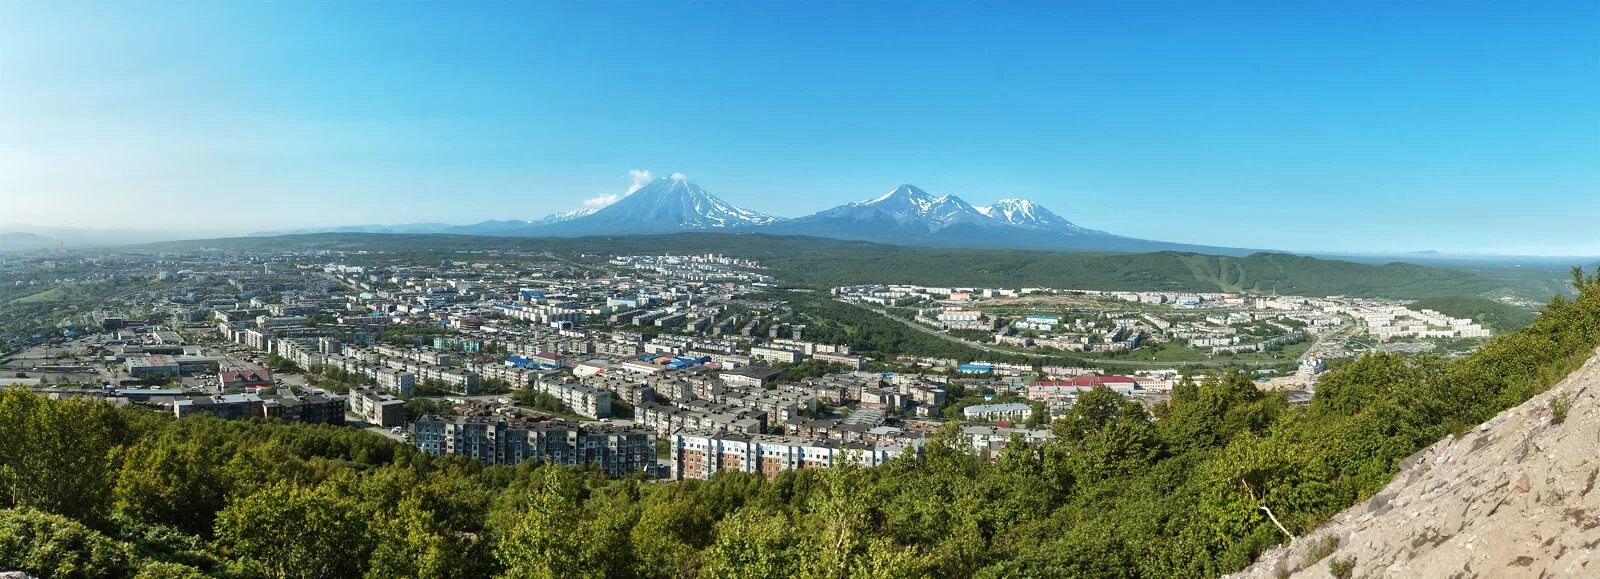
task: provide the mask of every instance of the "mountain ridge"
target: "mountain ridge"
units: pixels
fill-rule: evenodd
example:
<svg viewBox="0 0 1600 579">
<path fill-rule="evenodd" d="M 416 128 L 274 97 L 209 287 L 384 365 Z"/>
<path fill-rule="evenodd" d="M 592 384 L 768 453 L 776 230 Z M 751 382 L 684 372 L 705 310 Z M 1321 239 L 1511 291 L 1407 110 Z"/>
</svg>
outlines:
<svg viewBox="0 0 1600 579">
<path fill-rule="evenodd" d="M 719 198 L 680 174 L 654 179 L 606 206 L 553 213 L 534 220 L 490 220 L 467 225 L 450 225 L 430 223 L 383 226 L 371 225 L 254 233 L 260 235 L 326 232 L 437 233 L 531 237 L 605 235 L 644 235 L 703 230 L 721 230 L 784 235 L 798 235 L 926 247 L 1025 249 L 1080 251 L 1146 252 L 1171 250 L 1243 256 L 1258 250 L 1197 245 L 1127 237 L 1079 226 L 1031 199 L 1006 198 L 978 207 L 953 194 L 935 196 L 909 183 L 872 198 L 843 204 L 800 217 L 780 218 L 745 209 Z"/>
<path fill-rule="evenodd" d="M 57 246 L 59 242 L 57 240 L 30 232 L 2 232 L 0 236 L 0 252 L 13 251 L 22 251 L 38 249 L 45 249 Z"/>
</svg>

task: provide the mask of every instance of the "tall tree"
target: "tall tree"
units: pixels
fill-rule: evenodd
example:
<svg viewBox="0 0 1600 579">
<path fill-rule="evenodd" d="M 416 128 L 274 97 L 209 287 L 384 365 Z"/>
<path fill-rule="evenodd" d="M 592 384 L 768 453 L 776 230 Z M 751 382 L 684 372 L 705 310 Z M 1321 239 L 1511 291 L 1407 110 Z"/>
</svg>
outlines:
<svg viewBox="0 0 1600 579">
<path fill-rule="evenodd" d="M 115 408 L 107 404 L 81 399 L 50 401 L 19 388 L 0 393 L 0 494 L 3 505 L 32 507 L 92 523 L 102 522 L 109 512 L 110 480 L 114 465 L 111 451 L 128 437 L 127 425 Z"/>
<path fill-rule="evenodd" d="M 585 551 L 584 543 L 593 539 L 583 535 L 581 525 L 583 518 L 579 503 L 580 483 L 576 477 L 557 468 L 541 467 L 533 471 L 534 479 L 528 493 L 526 509 L 499 539 L 494 551 L 495 555 L 505 568 L 504 577 L 538 579 L 571 579 L 604 577 L 598 562 L 580 555 Z"/>
<path fill-rule="evenodd" d="M 359 515 L 359 506 L 340 498 L 322 487 L 308 488 L 279 483 L 270 485 L 251 495 L 234 499 L 217 517 L 215 543 L 220 551 L 271 577 L 283 578 L 300 577 L 352 577 L 361 575 L 370 550 L 366 522 Z"/>
<path fill-rule="evenodd" d="M 147 437 L 122 452 L 122 467 L 117 476 L 113 492 L 114 506 L 118 512 L 140 520 L 172 526 L 191 534 L 209 535 L 215 513 L 224 507 L 228 486 L 222 476 L 219 454 L 195 439 L 182 439 L 170 433 L 157 437 Z"/>
</svg>

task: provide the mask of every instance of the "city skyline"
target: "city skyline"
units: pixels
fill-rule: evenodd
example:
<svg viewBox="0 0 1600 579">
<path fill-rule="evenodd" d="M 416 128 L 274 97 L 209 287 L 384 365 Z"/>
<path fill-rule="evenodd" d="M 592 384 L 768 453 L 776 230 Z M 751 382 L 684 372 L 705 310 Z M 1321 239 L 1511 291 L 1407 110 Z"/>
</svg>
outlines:
<svg viewBox="0 0 1600 579">
<path fill-rule="evenodd" d="M 829 8 L 633 5 L 624 17 L 602 7 L 506 4 L 361 6 L 348 4 L 157 6 L 7 4 L 3 9 L 14 32 L 0 37 L 0 69 L 6 70 L 0 188 L 9 224 L 192 232 L 207 236 L 342 225 L 530 219 L 620 197 L 643 170 L 660 177 L 680 171 L 724 200 L 773 215 L 795 217 L 879 195 L 904 182 L 980 204 L 1003 198 L 1031 198 L 1079 225 L 1134 237 L 1208 245 L 1307 251 L 1600 255 L 1591 227 L 1600 212 L 1600 63 L 1591 40 L 1600 12 L 1591 2 L 1533 4 L 1300 5 L 1291 9 L 1256 3 L 1081 4 L 1025 14 L 950 5 L 836 5 Z"/>
</svg>

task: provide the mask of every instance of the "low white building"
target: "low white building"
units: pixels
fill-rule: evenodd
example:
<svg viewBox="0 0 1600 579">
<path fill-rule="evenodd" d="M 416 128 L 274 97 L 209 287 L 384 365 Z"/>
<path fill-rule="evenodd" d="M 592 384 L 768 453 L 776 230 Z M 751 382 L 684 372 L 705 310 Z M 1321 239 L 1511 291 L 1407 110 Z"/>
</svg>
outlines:
<svg viewBox="0 0 1600 579">
<path fill-rule="evenodd" d="M 970 406 L 963 409 L 963 416 L 969 420 L 977 420 L 998 421 L 1002 420 L 1019 421 L 1025 421 L 1031 417 L 1033 409 L 1030 405 L 1021 403 L 1003 403 L 1001 404 L 983 404 Z"/>
</svg>

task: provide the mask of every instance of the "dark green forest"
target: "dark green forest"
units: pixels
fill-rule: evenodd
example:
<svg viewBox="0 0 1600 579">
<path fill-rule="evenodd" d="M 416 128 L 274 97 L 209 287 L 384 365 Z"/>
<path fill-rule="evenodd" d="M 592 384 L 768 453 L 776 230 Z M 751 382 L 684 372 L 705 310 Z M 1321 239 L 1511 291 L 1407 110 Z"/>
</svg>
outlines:
<svg viewBox="0 0 1600 579">
<path fill-rule="evenodd" d="M 1576 299 L 1553 298 L 1528 328 L 1494 338 L 1473 355 L 1455 359 L 1370 355 L 1325 376 L 1310 407 L 1290 407 L 1279 394 L 1259 392 L 1242 373 L 1177 386 L 1170 401 L 1148 409 L 1105 389 L 1084 396 L 1067 418 L 1054 422 L 1055 441 L 1037 446 L 1014 441 L 993 464 L 976 459 L 950 427 L 939 432 L 920 457 L 905 456 L 876 469 L 844 468 L 787 472 L 772 481 L 737 473 L 674 484 L 607 478 L 597 472 L 531 465 L 485 468 L 457 458 L 435 459 L 366 432 L 332 427 L 185 418 L 82 400 L 50 400 L 16 389 L 0 397 L 0 566 L 50 577 L 930 577 L 1199 577 L 1234 571 L 1285 538 L 1259 507 L 1269 507 L 1293 533 L 1302 534 L 1385 485 L 1402 459 L 1449 433 L 1463 431 L 1553 385 L 1600 346 L 1600 277 L 1578 274 Z"/>
<path fill-rule="evenodd" d="M 762 261 L 782 283 L 821 288 L 870 283 L 906 283 L 934 286 L 1030 286 L 1131 291 L 1272 292 L 1311 296 L 1342 295 L 1407 299 L 1504 291 L 1519 280 L 1499 280 L 1462 270 L 1397 263 L 1375 265 L 1278 253 L 1260 253 L 1237 257 L 1178 252 L 1113 253 L 921 248 L 807 237 L 756 234 L 686 233 L 668 235 L 565 238 L 532 238 L 431 235 L 329 233 L 168 242 L 145 247 L 158 250 L 210 248 L 237 251 L 289 250 L 454 251 L 503 250 L 540 251 L 570 257 L 586 254 L 609 255 L 713 252 Z"/>
</svg>

